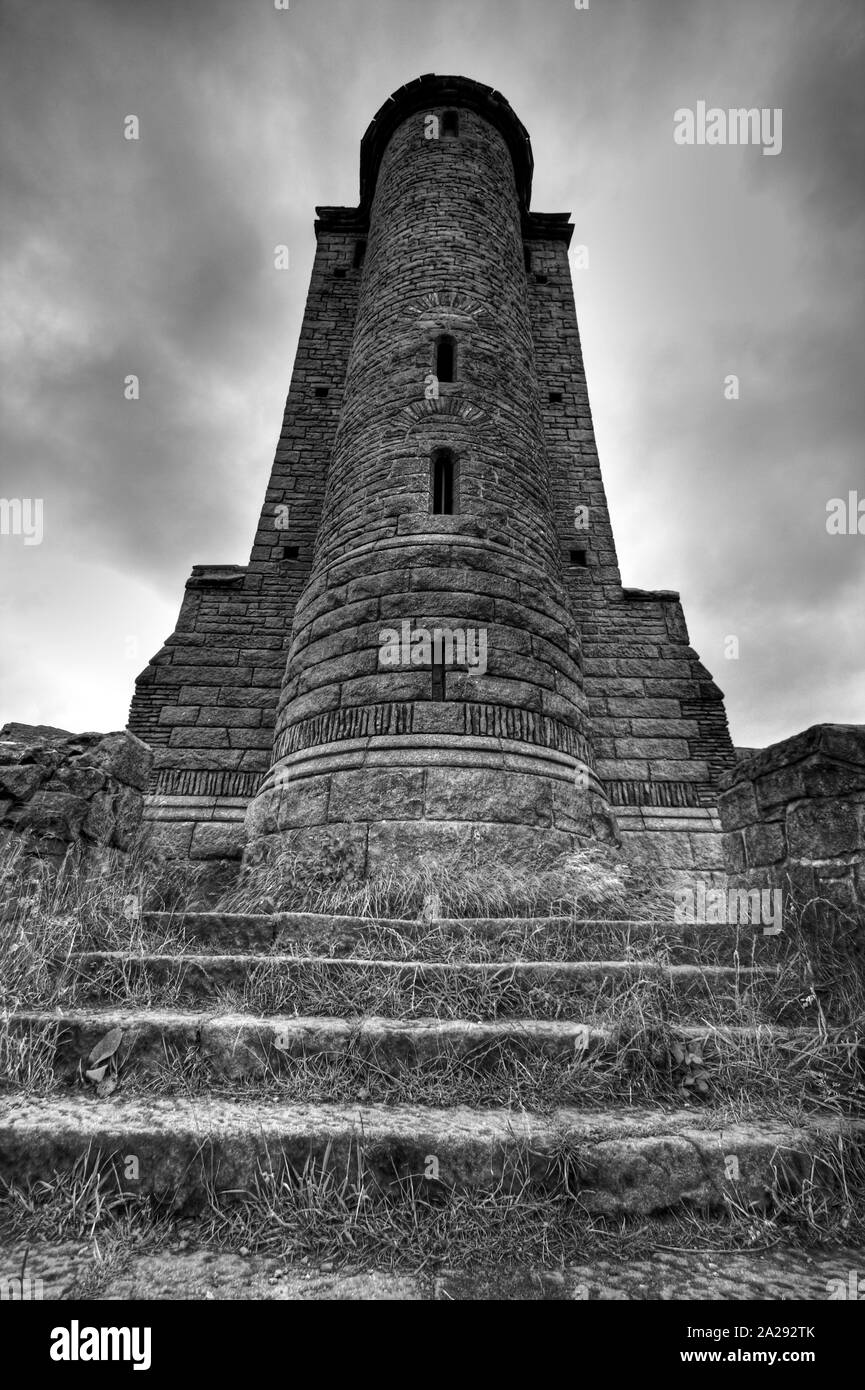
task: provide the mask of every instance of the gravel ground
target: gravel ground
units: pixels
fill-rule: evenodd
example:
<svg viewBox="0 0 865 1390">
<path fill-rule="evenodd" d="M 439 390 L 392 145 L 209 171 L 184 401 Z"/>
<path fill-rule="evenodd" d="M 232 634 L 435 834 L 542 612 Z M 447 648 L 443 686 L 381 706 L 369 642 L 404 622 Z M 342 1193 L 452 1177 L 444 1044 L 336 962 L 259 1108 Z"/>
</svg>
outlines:
<svg viewBox="0 0 865 1390">
<path fill-rule="evenodd" d="M 589 1264 L 576 1264 L 562 1271 L 502 1270 L 492 1275 L 473 1271 L 446 1270 L 424 1275 L 398 1274 L 286 1264 L 277 1258 L 203 1249 L 116 1253 L 75 1244 L 30 1246 L 24 1278 L 42 1281 L 43 1299 L 278 1300 L 572 1300 L 750 1300 L 755 1301 L 851 1299 L 851 1286 L 865 1302 L 865 1248 L 812 1251 L 777 1246 L 768 1251 L 724 1253 L 656 1251 L 652 1257 L 622 1260 L 600 1258 Z M 25 1252 L 22 1245 L 0 1245 L 0 1277 L 3 1281 L 19 1276 Z"/>
</svg>

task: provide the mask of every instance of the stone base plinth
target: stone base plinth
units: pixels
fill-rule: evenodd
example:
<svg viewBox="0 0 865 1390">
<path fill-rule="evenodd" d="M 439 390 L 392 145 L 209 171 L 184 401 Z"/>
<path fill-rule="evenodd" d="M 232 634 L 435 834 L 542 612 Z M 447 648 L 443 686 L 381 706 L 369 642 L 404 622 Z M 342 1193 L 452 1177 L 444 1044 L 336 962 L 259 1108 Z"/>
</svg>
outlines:
<svg viewBox="0 0 865 1390">
<path fill-rule="evenodd" d="M 293 755 L 274 767 L 246 813 L 247 855 L 254 858 L 284 849 L 330 863 L 345 860 L 355 872 L 364 873 L 384 864 L 428 854 L 443 862 L 462 852 L 482 852 L 513 868 L 535 867 L 590 841 L 618 842 L 616 822 L 593 771 L 557 751 L 493 740 L 440 738 L 434 740 L 384 738 L 322 746 Z"/>
</svg>

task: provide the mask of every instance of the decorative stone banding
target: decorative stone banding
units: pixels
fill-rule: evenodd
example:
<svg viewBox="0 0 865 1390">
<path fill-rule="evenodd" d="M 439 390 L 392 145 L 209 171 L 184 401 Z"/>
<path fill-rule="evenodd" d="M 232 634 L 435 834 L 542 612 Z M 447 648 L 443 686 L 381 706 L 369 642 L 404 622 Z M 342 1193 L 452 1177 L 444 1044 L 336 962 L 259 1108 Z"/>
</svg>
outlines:
<svg viewBox="0 0 865 1390">
<path fill-rule="evenodd" d="M 441 706 L 433 703 L 391 702 L 337 709 L 291 725 L 282 732 L 274 746 L 273 764 L 299 750 L 341 741 L 388 734 L 410 734 L 414 732 L 417 712 L 424 723 L 426 732 L 446 733 L 458 720 L 462 733 L 534 744 L 563 751 L 582 761 L 588 761 L 588 746 L 585 738 L 560 721 L 523 709 L 497 705 L 455 702 Z M 190 790 L 187 786 L 165 786 L 165 790 Z M 682 801 L 655 804 L 695 804 Z"/>
</svg>

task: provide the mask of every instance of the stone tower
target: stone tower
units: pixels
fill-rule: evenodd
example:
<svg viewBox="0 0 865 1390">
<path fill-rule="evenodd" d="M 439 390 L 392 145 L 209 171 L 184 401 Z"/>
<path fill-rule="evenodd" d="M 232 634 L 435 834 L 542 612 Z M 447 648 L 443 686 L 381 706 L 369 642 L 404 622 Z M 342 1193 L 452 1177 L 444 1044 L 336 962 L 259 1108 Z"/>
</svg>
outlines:
<svg viewBox="0 0 865 1390">
<path fill-rule="evenodd" d="M 593 838 L 624 839 L 630 850 L 683 869 L 719 867 L 716 782 L 734 760 L 720 693 L 690 647 L 677 594 L 622 588 L 592 427 L 568 262 L 570 215 L 530 211 L 532 156 L 528 134 L 499 93 L 466 79 L 428 75 L 398 90 L 378 113 L 362 140 L 359 207 L 317 209 L 317 251 L 276 460 L 248 566 L 195 566 L 175 632 L 138 681 L 129 727 L 156 748 L 156 770 L 147 812 L 169 851 L 204 858 L 284 845 L 312 857 L 335 850 L 359 867 L 475 845 L 507 863 L 533 863 Z"/>
</svg>

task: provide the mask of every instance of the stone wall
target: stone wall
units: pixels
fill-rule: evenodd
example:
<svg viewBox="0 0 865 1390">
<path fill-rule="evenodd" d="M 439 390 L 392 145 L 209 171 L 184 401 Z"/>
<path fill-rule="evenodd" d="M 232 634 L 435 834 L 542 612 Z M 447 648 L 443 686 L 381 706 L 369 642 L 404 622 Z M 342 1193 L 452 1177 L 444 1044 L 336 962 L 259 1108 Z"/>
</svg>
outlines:
<svg viewBox="0 0 865 1390">
<path fill-rule="evenodd" d="M 771 746 L 742 761 L 722 779 L 719 803 L 727 871 L 733 884 L 744 886 L 787 888 L 802 905 L 812 898 L 823 898 L 865 923 L 865 725 L 823 725 L 817 725 L 794 737 Z"/>
<path fill-rule="evenodd" d="M 0 849 L 59 864 L 71 849 L 82 861 L 99 859 L 106 851 L 128 852 L 141 825 L 145 791 L 153 758 L 150 749 L 128 732 L 74 734 L 61 729 L 12 723 L 0 728 Z"/>
</svg>

